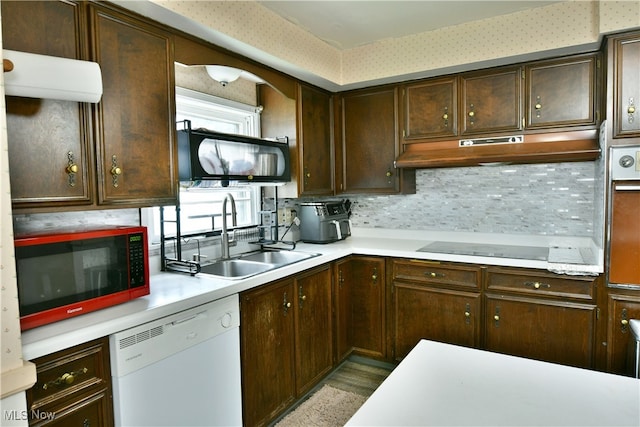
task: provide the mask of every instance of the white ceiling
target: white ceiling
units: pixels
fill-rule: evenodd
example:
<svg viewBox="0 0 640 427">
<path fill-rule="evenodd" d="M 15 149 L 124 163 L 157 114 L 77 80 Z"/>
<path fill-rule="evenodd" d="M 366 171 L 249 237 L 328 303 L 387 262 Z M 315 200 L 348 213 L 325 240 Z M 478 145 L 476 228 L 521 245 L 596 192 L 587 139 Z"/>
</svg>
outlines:
<svg viewBox="0 0 640 427">
<path fill-rule="evenodd" d="M 560 1 L 526 0 L 499 0 L 495 1 L 475 0 L 468 1 L 456 0 L 444 1 L 440 0 L 396 1 L 381 0 L 375 1 L 366 0 L 348 1 L 327 0 L 323 1 L 286 1 L 266 0 L 259 3 L 296 25 L 337 48 L 343 50 L 390 38 L 397 38 L 473 21 L 479 20 L 544 6 Z"/>
</svg>

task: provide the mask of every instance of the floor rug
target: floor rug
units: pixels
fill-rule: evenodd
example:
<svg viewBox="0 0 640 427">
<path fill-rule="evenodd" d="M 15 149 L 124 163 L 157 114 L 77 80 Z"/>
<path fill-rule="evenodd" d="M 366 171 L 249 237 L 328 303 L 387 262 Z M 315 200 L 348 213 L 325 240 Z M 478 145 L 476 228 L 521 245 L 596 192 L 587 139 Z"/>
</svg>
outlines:
<svg viewBox="0 0 640 427">
<path fill-rule="evenodd" d="M 355 393 L 337 389 L 328 385 L 324 385 L 323 387 L 312 395 L 293 411 L 276 424 L 276 427 L 327 426 L 343 426 L 367 399 L 366 397 Z"/>
</svg>

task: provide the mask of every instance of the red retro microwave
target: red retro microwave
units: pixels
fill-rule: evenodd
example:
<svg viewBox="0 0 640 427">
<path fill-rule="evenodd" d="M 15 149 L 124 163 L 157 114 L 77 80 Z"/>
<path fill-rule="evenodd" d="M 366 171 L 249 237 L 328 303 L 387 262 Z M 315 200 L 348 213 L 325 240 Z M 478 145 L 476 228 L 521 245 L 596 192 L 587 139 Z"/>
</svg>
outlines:
<svg viewBox="0 0 640 427">
<path fill-rule="evenodd" d="M 147 236 L 146 227 L 118 227 L 114 228 L 61 232 L 15 237 L 15 251 L 19 305 L 22 331 L 122 303 L 150 293 Z"/>
</svg>

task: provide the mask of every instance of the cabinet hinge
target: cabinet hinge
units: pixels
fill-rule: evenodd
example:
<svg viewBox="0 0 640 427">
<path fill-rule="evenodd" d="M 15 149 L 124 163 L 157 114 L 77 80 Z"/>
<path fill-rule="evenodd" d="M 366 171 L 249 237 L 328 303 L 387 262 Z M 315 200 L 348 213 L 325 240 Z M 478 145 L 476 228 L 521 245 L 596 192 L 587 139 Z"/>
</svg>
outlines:
<svg viewBox="0 0 640 427">
<path fill-rule="evenodd" d="M 525 117 L 522 117 L 522 126 L 524 129 L 525 125 Z"/>
<path fill-rule="evenodd" d="M 598 59 L 596 59 L 596 66 L 599 70 L 601 67 L 601 61 L 598 57 Z"/>
<path fill-rule="evenodd" d="M 600 120 L 600 114 L 598 110 L 595 111 L 595 116 L 596 122 L 599 122 Z"/>
<path fill-rule="evenodd" d="M 600 308 L 597 308 L 596 311 L 596 320 L 599 320 L 600 318 Z"/>
<path fill-rule="evenodd" d="M 525 70 L 521 70 L 521 79 L 525 79 Z"/>
<path fill-rule="evenodd" d="M 404 128 L 402 131 L 402 137 L 405 138 L 406 136 L 406 132 Z"/>
</svg>

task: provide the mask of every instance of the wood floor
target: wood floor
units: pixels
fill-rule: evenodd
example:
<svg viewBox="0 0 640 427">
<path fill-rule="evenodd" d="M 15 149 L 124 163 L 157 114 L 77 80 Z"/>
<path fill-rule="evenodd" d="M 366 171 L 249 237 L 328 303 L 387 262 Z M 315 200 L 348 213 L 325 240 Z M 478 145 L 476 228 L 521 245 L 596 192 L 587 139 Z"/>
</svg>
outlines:
<svg viewBox="0 0 640 427">
<path fill-rule="evenodd" d="M 351 356 L 325 377 L 322 381 L 294 404 L 271 424 L 271 427 L 296 408 L 310 396 L 326 384 L 341 390 L 356 393 L 367 397 L 371 395 L 393 370 L 395 365 L 357 356 Z"/>
<path fill-rule="evenodd" d="M 356 393 L 365 396 L 370 396 L 391 372 L 394 367 L 394 365 L 363 358 L 352 356 L 344 362 L 321 382 L 320 386 L 327 384 L 339 389 Z"/>
</svg>

